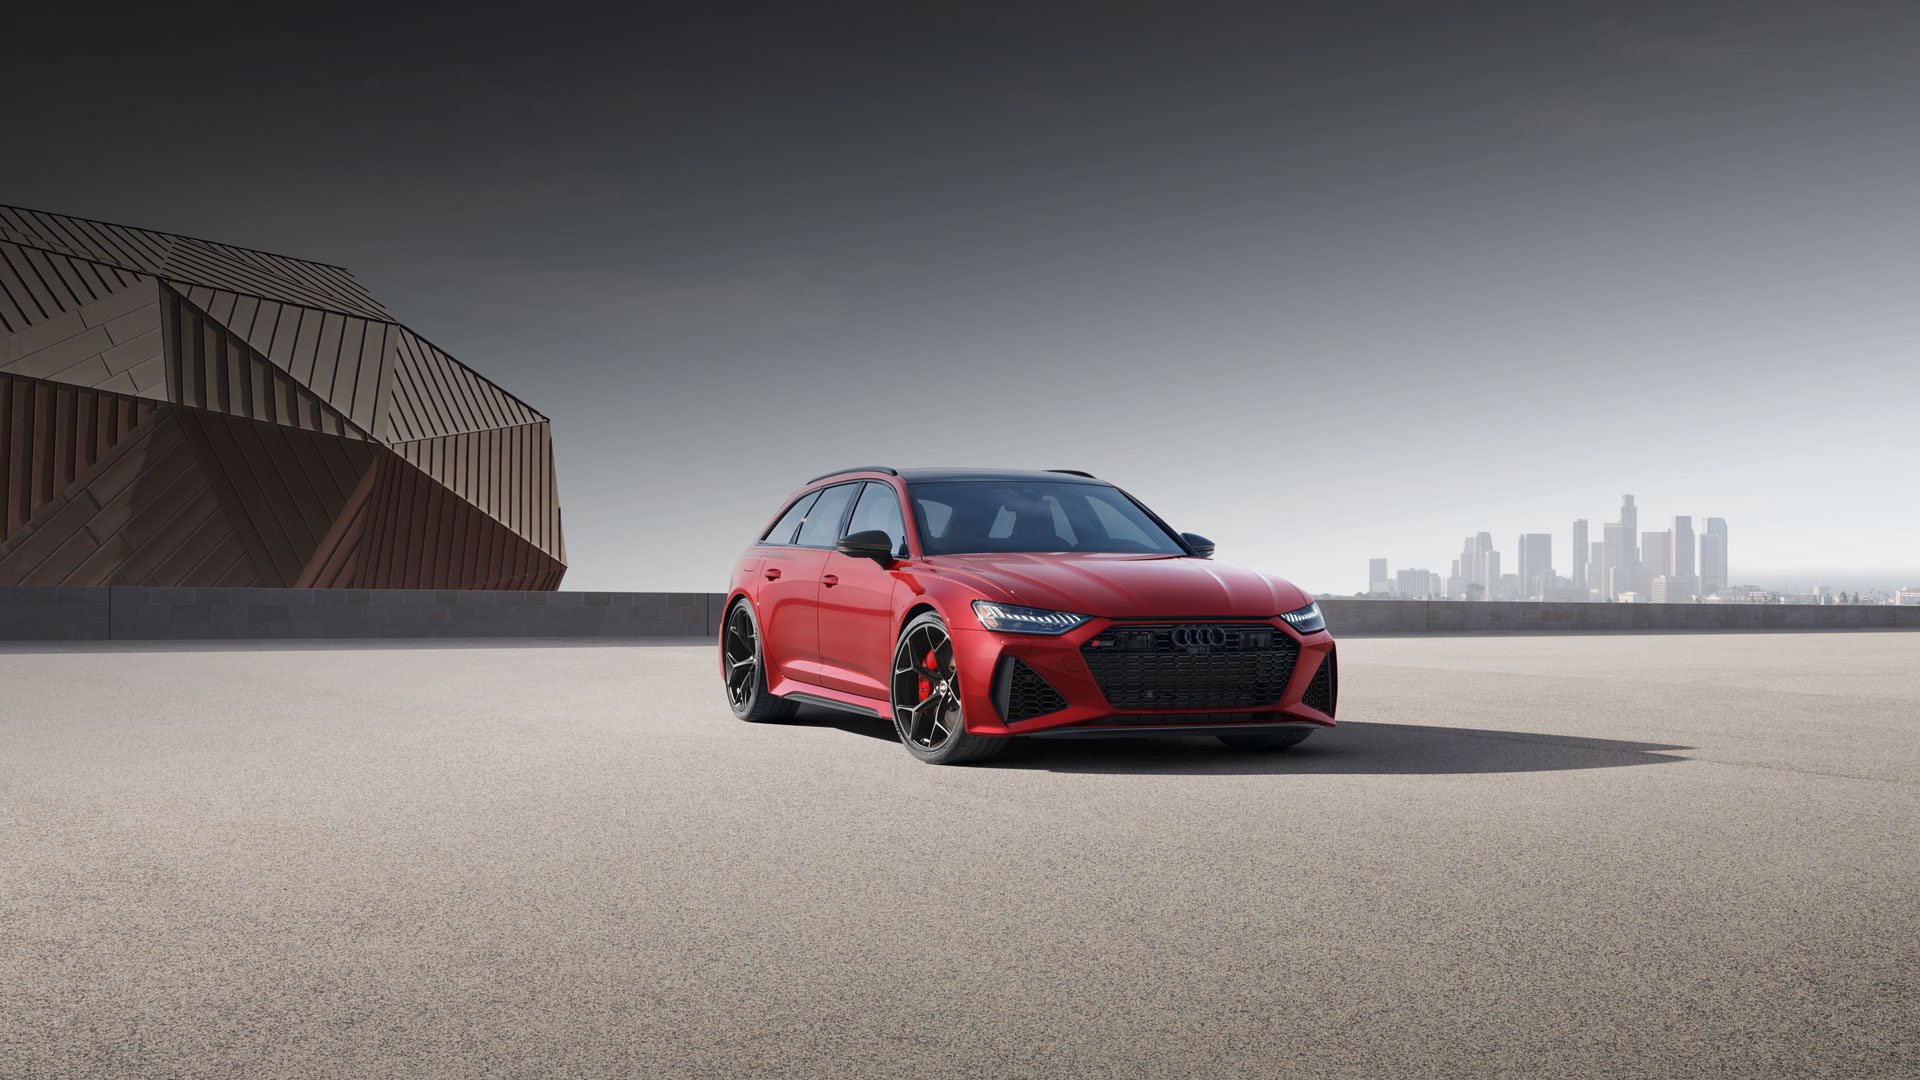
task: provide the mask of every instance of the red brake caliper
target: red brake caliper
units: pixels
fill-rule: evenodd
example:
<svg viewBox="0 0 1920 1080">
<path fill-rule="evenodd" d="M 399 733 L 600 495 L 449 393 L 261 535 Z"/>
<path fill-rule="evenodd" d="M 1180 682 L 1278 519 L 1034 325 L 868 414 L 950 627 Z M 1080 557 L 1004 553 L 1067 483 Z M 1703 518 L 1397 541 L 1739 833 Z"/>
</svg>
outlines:
<svg viewBox="0 0 1920 1080">
<path fill-rule="evenodd" d="M 927 700 L 931 694 L 932 684 L 926 675 L 918 674 L 918 685 L 919 701 L 923 702 Z M 933 651 L 929 650 L 922 665 L 927 671 L 937 671 L 937 662 Z"/>
</svg>

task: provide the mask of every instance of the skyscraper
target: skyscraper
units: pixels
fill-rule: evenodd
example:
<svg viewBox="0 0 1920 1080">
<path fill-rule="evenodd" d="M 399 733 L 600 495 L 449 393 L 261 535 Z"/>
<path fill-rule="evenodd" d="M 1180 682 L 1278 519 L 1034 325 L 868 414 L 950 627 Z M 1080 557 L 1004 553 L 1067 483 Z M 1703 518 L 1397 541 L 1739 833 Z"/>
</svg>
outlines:
<svg viewBox="0 0 1920 1080">
<path fill-rule="evenodd" d="M 1672 561 L 1673 533 L 1666 531 L 1641 533 L 1641 561 L 1639 573 L 1635 579 L 1637 591 L 1651 595 L 1654 578 L 1667 574 Z"/>
<path fill-rule="evenodd" d="M 1623 495 L 1620 513 L 1620 522 L 1622 529 L 1622 547 L 1619 565 L 1629 571 L 1628 579 L 1637 581 L 1641 554 L 1637 546 L 1638 534 L 1637 525 L 1637 510 L 1633 495 Z"/>
<path fill-rule="evenodd" d="M 1485 573 L 1485 598 L 1489 600 L 1504 599 L 1500 594 L 1501 584 L 1500 558 L 1499 553 L 1488 548 L 1483 565 Z M 1488 537 L 1484 532 L 1481 537 Z"/>
<path fill-rule="evenodd" d="M 1544 588 L 1552 584 L 1551 534 L 1522 534 L 1518 541 L 1518 569 L 1517 578 L 1520 595 L 1515 599 L 1534 599 L 1542 596 Z"/>
<path fill-rule="evenodd" d="M 1603 557 L 1601 561 L 1599 586 L 1604 599 L 1615 600 L 1620 589 L 1616 587 L 1616 571 L 1623 578 L 1626 574 L 1623 559 L 1624 544 L 1622 523 L 1610 522 L 1603 525 Z"/>
<path fill-rule="evenodd" d="M 1476 581 L 1487 587 L 1487 595 L 1490 600 L 1498 582 L 1498 569 L 1489 571 L 1489 556 L 1494 554 L 1490 533 L 1480 531 L 1474 539 Z M 1497 568 L 1497 557 L 1494 562 Z"/>
<path fill-rule="evenodd" d="M 1369 560 L 1369 593 L 1383 593 L 1388 591 L 1388 579 L 1387 560 L 1383 558 L 1374 558 Z"/>
<path fill-rule="evenodd" d="M 1588 586 L 1588 563 L 1589 557 L 1588 524 L 1587 519 L 1576 519 L 1573 523 L 1571 554 L 1571 570 L 1574 589 L 1584 592 Z"/>
<path fill-rule="evenodd" d="M 1699 537 L 1700 591 L 1703 595 L 1712 595 L 1724 590 L 1728 583 L 1728 548 L 1727 527 L 1724 519 L 1710 517 L 1705 519 L 1705 532 Z"/>
<path fill-rule="evenodd" d="M 1605 553 L 1604 544 L 1600 542 L 1591 542 L 1588 546 L 1588 556 L 1589 578 L 1588 582 L 1589 594 L 1594 590 L 1599 590 L 1604 598 L 1605 594 Z"/>
<path fill-rule="evenodd" d="M 1692 577 L 1695 573 L 1695 536 L 1690 516 L 1675 516 L 1673 520 L 1671 531 L 1673 544 L 1672 561 L 1666 572 L 1679 577 Z"/>
</svg>

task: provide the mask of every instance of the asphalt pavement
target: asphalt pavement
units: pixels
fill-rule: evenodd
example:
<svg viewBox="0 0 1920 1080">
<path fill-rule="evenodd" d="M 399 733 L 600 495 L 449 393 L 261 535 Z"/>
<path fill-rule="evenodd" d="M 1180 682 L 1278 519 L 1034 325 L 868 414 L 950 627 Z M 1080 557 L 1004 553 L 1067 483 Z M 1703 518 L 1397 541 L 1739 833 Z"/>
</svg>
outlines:
<svg viewBox="0 0 1920 1080">
<path fill-rule="evenodd" d="M 0 647 L 0 1077 L 907 1077 L 1920 1076 L 1920 633 L 1359 638 L 1341 643 L 1341 726 L 1283 753 L 1239 754 L 1208 740 L 1025 743 L 993 765 L 941 769 L 913 762 L 880 722 L 810 710 L 792 724 L 753 727 L 730 717 L 708 645 L 132 645 Z"/>
</svg>

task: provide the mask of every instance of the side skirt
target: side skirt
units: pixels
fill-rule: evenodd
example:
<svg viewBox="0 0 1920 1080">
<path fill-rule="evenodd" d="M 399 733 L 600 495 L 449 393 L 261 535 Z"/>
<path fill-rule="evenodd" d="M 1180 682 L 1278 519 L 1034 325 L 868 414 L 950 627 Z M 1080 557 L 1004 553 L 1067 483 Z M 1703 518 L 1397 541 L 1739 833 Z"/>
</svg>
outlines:
<svg viewBox="0 0 1920 1080">
<path fill-rule="evenodd" d="M 871 707 L 808 693 L 800 692 L 794 692 L 778 696 L 786 700 L 798 703 L 808 704 L 880 719 L 887 719 L 880 711 Z"/>
<path fill-rule="evenodd" d="M 1328 725 L 1304 721 L 1272 724 L 1250 723 L 1211 726 L 1179 725 L 1130 726 L 1124 727 L 1067 727 L 1027 733 L 1021 737 L 1040 739 L 1082 739 L 1187 736 L 1215 736 L 1266 732 L 1287 729 L 1324 730 Z"/>
</svg>

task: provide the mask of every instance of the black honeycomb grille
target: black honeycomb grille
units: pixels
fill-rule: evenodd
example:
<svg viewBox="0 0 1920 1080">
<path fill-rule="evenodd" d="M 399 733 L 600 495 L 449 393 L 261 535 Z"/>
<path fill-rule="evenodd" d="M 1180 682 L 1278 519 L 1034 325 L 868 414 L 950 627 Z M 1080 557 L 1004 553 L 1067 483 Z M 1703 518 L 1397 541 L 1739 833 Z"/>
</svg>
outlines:
<svg viewBox="0 0 1920 1080">
<path fill-rule="evenodd" d="M 1011 670 L 1006 692 L 1005 709 L 1007 722 L 1016 722 L 1047 714 L 1065 708 L 1067 703 L 1063 696 L 1043 677 L 1018 658 L 1010 662 Z"/>
<path fill-rule="evenodd" d="M 1123 709 L 1213 708 L 1218 709 L 1271 707 L 1279 701 L 1292 674 L 1300 650 L 1295 639 L 1268 624 L 1183 624 L 1175 625 L 1115 625 L 1081 646 L 1083 659 L 1112 706 Z M 1177 638 L 1209 640 L 1210 644 L 1176 645 Z"/>
<path fill-rule="evenodd" d="M 1337 667 L 1335 654 L 1330 652 L 1317 670 L 1302 698 L 1302 704 L 1333 717 L 1337 697 Z"/>
</svg>

